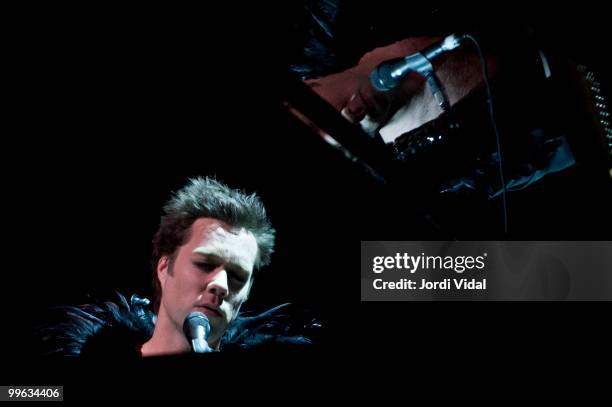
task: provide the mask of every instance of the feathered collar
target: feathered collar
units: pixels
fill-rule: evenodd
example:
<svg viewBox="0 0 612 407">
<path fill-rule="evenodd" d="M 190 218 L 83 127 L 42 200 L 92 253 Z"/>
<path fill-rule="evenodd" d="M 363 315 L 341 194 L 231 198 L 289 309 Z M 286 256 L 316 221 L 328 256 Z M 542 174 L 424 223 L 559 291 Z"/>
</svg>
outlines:
<svg viewBox="0 0 612 407">
<path fill-rule="evenodd" d="M 37 331 L 44 354 L 87 357 L 140 358 L 142 345 L 152 337 L 155 324 L 155 316 L 147 307 L 150 301 L 133 295 L 129 303 L 123 295 L 117 294 L 119 298 L 118 302 L 109 301 L 78 306 L 70 306 L 58 307 L 54 309 L 61 321 L 57 323 L 48 323 Z M 321 327 L 320 323 L 302 313 L 290 312 L 291 304 L 283 304 L 257 315 L 241 314 L 228 328 L 221 341 L 221 351 L 229 351 L 241 349 L 280 347 L 300 347 L 312 344 L 311 334 Z"/>
</svg>

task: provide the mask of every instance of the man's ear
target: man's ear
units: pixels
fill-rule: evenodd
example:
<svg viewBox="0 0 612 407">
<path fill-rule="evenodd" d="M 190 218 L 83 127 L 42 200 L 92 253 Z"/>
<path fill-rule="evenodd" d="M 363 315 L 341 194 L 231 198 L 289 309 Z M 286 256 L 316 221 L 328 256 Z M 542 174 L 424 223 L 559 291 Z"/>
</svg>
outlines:
<svg viewBox="0 0 612 407">
<path fill-rule="evenodd" d="M 169 273 L 169 271 L 170 261 L 168 256 L 161 256 L 159 260 L 158 261 L 156 272 L 157 272 L 157 277 L 159 281 L 161 286 L 163 286 Z"/>
</svg>

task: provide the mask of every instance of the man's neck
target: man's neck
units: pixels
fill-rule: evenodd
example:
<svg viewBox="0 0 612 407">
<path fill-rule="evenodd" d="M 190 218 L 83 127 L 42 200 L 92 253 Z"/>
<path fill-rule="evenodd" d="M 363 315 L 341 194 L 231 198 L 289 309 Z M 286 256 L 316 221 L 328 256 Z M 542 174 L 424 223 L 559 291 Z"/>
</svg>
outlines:
<svg viewBox="0 0 612 407">
<path fill-rule="evenodd" d="M 143 356 L 151 356 L 167 354 L 189 353 L 191 349 L 190 344 L 182 333 L 178 331 L 164 313 L 160 311 L 153 334 L 150 340 L 143 344 L 141 351 Z"/>
</svg>

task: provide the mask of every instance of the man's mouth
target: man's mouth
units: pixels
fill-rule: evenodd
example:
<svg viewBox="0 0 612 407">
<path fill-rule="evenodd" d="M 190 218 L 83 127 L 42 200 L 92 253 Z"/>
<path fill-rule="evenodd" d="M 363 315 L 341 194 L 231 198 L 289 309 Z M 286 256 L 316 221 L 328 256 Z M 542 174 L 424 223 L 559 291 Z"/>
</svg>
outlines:
<svg viewBox="0 0 612 407">
<path fill-rule="evenodd" d="M 198 305 L 194 308 L 198 309 L 202 311 L 209 316 L 214 316 L 221 317 L 223 316 L 219 308 L 213 306 L 202 304 L 204 305 Z"/>
</svg>

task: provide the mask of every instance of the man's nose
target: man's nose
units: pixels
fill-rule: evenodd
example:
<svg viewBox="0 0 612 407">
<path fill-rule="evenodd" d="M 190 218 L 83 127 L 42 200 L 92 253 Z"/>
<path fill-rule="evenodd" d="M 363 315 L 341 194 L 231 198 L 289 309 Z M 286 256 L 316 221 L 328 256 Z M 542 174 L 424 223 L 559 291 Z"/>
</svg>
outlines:
<svg viewBox="0 0 612 407">
<path fill-rule="evenodd" d="M 211 293 L 220 298 L 226 297 L 228 293 L 228 280 L 227 273 L 224 268 L 220 270 L 220 271 L 216 273 L 214 277 L 209 283 L 207 287 L 207 291 Z"/>
</svg>

